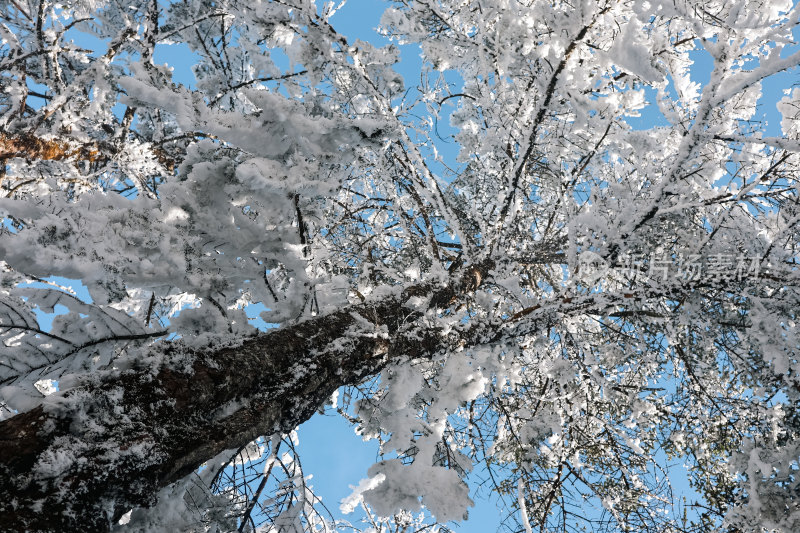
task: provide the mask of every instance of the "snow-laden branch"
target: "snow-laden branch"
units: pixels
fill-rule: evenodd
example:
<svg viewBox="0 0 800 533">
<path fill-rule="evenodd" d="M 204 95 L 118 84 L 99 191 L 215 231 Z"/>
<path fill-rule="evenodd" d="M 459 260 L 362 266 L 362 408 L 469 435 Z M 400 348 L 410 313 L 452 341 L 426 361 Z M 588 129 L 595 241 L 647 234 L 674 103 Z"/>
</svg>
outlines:
<svg viewBox="0 0 800 533">
<path fill-rule="evenodd" d="M 0 529 L 40 531 L 104 531 L 131 507 L 149 505 L 156 490 L 193 472 L 205 461 L 227 449 L 241 446 L 261 435 L 288 432 L 307 419 L 341 386 L 356 384 L 380 371 L 387 363 L 402 359 L 429 358 L 440 352 L 493 340 L 497 326 L 471 325 L 445 332 L 426 317 L 429 310 L 408 305 L 409 299 L 423 297 L 432 304 L 451 301 L 476 288 L 487 275 L 489 264 L 468 267 L 463 278 L 441 289 L 429 284 L 395 291 L 379 299 L 251 338 L 238 346 L 185 351 L 174 345 L 161 344 L 159 355 L 126 363 L 127 368 L 86 377 L 83 383 L 63 393 L 52 394 L 41 406 L 0 423 Z"/>
</svg>

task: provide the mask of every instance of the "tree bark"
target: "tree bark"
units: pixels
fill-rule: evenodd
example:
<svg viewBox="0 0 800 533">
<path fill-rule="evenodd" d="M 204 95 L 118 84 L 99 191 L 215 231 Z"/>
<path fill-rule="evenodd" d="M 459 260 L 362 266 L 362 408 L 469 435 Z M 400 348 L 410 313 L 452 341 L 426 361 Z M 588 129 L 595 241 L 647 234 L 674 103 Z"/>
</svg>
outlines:
<svg viewBox="0 0 800 533">
<path fill-rule="evenodd" d="M 445 350 L 488 340 L 493 334 L 490 328 L 473 326 L 444 334 L 426 321 L 425 312 L 406 305 L 413 295 L 430 297 L 430 307 L 440 307 L 478 286 L 490 267 L 471 267 L 459 282 L 437 290 L 429 286 L 416 286 L 373 303 L 351 306 L 334 313 L 250 338 L 240 346 L 186 352 L 167 344 L 161 357 L 145 359 L 135 367 L 88 378 L 84 384 L 47 398 L 43 405 L 0 423 L 0 531 L 108 531 L 115 520 L 132 507 L 152 505 L 155 492 L 196 470 L 202 463 L 227 449 L 241 446 L 260 436 L 289 431 L 312 416 L 337 388 L 357 383 L 383 369 L 390 362 L 408 358 L 430 357 Z"/>
</svg>

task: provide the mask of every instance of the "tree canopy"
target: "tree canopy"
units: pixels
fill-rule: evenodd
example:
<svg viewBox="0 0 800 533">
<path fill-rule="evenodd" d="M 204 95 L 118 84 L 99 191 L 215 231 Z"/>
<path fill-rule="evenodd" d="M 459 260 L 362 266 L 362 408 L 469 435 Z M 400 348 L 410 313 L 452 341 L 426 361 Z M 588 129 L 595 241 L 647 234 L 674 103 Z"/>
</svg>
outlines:
<svg viewBox="0 0 800 533">
<path fill-rule="evenodd" d="M 338 3 L 303 0 L 65 0 L 6 0 L 0 3 L 0 392 L 0 529 L 14 531 L 330 531 L 356 527 L 328 516 L 306 484 L 292 450 L 291 431 L 327 405 L 349 420 L 365 439 L 379 438 L 383 459 L 371 467 L 343 508 L 364 507 L 370 532 L 436 528 L 416 517 L 422 506 L 440 525 L 466 517 L 477 476 L 505 501 L 510 531 L 800 531 L 800 344 L 797 337 L 800 146 L 800 90 L 791 87 L 771 98 L 763 88 L 800 65 L 796 36 L 800 7 L 790 0 L 401 0 L 388 1 L 380 28 L 392 45 L 349 39 L 334 28 Z M 195 84 L 183 85 L 153 55 L 170 42 L 192 50 Z M 420 48 L 423 63 L 415 79 L 397 73 L 401 45 Z M 691 495 L 675 489 L 676 463 L 687 464 Z M 267 328 L 257 331 L 245 310 L 260 303 Z M 438 151 L 448 141 L 459 148 L 456 162 Z M 64 280 L 79 280 L 89 291 L 82 297 Z"/>
</svg>

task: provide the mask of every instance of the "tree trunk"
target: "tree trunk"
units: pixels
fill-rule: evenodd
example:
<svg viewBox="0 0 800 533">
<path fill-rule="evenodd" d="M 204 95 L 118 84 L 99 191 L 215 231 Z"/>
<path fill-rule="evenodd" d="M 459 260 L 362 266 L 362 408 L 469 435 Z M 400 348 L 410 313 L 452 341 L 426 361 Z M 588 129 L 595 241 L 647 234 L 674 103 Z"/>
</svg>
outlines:
<svg viewBox="0 0 800 533">
<path fill-rule="evenodd" d="M 239 346 L 186 353 L 168 345 L 162 357 L 147 360 L 133 368 L 93 377 L 83 385 L 49 396 L 43 405 L 0 423 L 0 531 L 108 531 L 114 521 L 131 507 L 151 505 L 156 491 L 196 470 L 203 462 L 225 450 L 246 444 L 259 436 L 289 431 L 309 418 L 341 386 L 355 384 L 380 371 L 389 362 L 407 358 L 429 357 L 444 350 L 481 341 L 489 332 L 473 327 L 444 334 L 426 323 L 424 312 L 407 307 L 406 301 L 414 294 L 431 296 L 431 306 L 439 307 L 478 285 L 488 269 L 473 267 L 460 282 L 440 290 L 417 286 L 374 303 L 366 303 L 253 337 Z"/>
</svg>

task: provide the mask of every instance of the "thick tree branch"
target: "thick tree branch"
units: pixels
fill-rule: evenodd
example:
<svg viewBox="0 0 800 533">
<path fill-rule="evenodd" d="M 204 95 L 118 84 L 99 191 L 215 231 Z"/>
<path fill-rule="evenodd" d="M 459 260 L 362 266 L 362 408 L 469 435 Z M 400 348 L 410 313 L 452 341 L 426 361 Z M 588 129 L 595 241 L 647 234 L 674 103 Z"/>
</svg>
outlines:
<svg viewBox="0 0 800 533">
<path fill-rule="evenodd" d="M 467 268 L 463 278 L 443 288 L 426 285 L 417 286 L 375 302 L 347 307 L 337 312 L 251 338 L 239 346 L 184 352 L 172 345 L 160 356 L 139 362 L 131 368 L 110 373 L 48 398 L 45 404 L 0 423 L 0 531 L 108 531 L 114 521 L 130 508 L 150 504 L 156 491 L 196 470 L 204 461 L 227 449 L 242 446 L 259 436 L 289 431 L 312 416 L 338 387 L 357 383 L 381 370 L 387 363 L 405 358 L 428 358 L 442 351 L 492 340 L 495 333 L 493 326 L 471 326 L 445 333 L 425 321 L 425 311 L 408 306 L 411 296 L 429 297 L 429 309 L 446 304 L 475 289 L 488 276 L 489 264 Z"/>
</svg>

